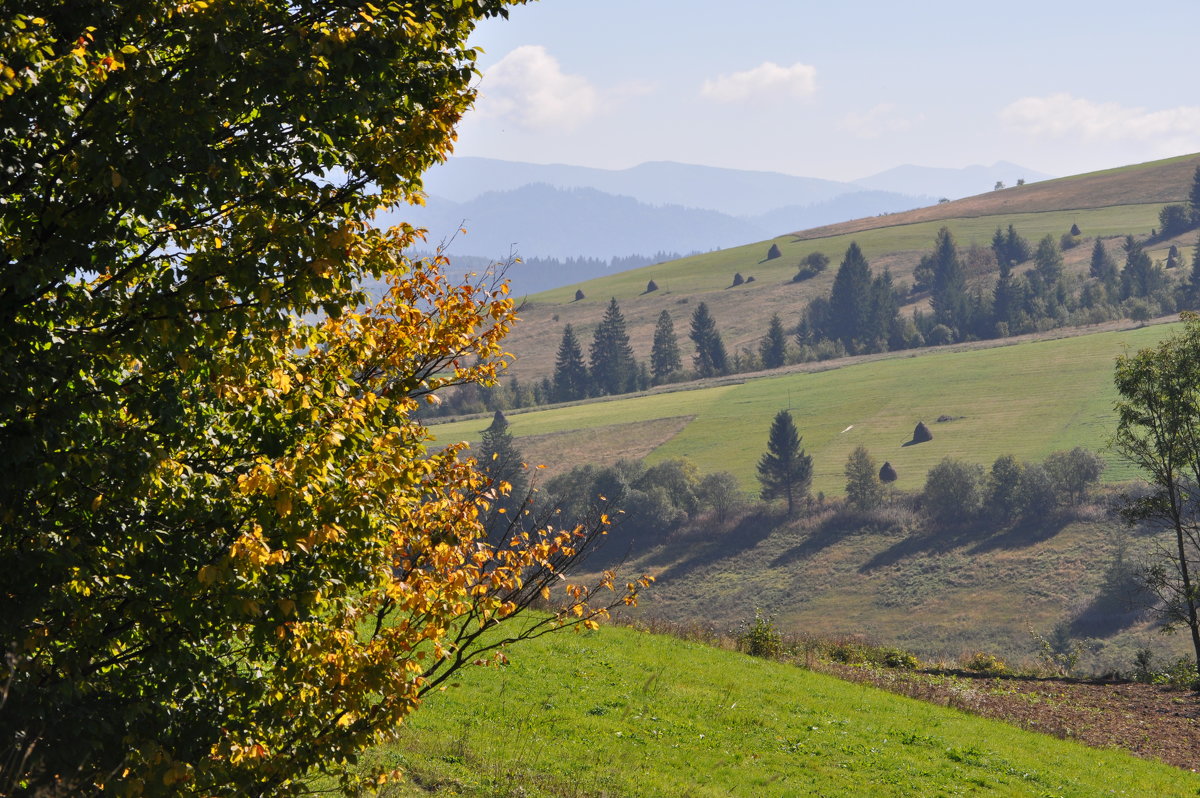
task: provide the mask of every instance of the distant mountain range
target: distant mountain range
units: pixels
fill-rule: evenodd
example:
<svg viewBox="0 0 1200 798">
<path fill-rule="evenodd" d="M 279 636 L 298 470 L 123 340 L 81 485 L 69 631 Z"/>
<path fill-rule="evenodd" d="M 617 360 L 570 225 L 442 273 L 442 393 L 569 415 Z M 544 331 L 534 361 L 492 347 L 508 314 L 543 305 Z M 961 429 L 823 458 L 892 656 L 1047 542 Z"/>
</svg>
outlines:
<svg viewBox="0 0 1200 798">
<path fill-rule="evenodd" d="M 1029 182 L 1048 177 L 1007 162 L 956 170 L 906 166 L 848 183 L 769 172 L 736 170 L 656 161 L 621 170 L 511 162 L 463 156 L 434 167 L 425 175 L 427 206 L 405 208 L 379 220 L 382 225 L 404 220 L 428 228 L 431 245 L 454 239 L 449 254 L 503 260 L 511 255 L 563 262 L 562 267 L 510 272 L 516 292 L 530 293 L 595 277 L 596 263 L 622 257 L 667 251 L 692 252 L 726 248 L 771 238 L 791 231 L 930 205 L 943 197 L 951 199 L 990 191 L 998 180 L 1010 185 L 1022 178 Z"/>
</svg>

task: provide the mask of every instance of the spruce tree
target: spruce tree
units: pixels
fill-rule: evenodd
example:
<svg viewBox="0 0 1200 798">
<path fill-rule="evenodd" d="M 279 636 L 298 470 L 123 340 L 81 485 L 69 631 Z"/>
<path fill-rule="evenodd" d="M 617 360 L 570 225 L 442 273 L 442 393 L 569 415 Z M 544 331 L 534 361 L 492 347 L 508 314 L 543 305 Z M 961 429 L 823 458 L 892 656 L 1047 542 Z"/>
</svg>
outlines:
<svg viewBox="0 0 1200 798">
<path fill-rule="evenodd" d="M 528 496 L 529 483 L 523 458 L 509 430 L 509 424 L 502 411 L 496 410 L 491 425 L 483 432 L 476 460 L 479 470 L 488 477 L 494 495 L 484 521 L 490 532 L 500 531 L 508 527 L 509 521 L 523 506 Z M 510 486 L 506 494 L 501 487 L 504 483 Z"/>
<path fill-rule="evenodd" d="M 651 366 L 650 370 L 655 383 L 662 383 L 682 367 L 680 353 L 672 318 L 666 309 L 660 312 L 656 325 L 651 354 Z"/>
<path fill-rule="evenodd" d="M 872 282 L 870 292 L 870 304 L 866 328 L 863 336 L 864 342 L 870 351 L 884 351 L 903 347 L 903 342 L 898 334 L 899 305 L 896 298 L 892 276 L 889 269 L 885 268 Z"/>
<path fill-rule="evenodd" d="M 812 460 L 801 447 L 801 440 L 789 411 L 783 409 L 777 413 L 770 428 L 767 450 L 761 457 L 757 467 L 762 499 L 766 501 L 782 498 L 786 499 L 789 517 L 794 513 L 796 503 L 808 497 L 812 476 Z"/>
<path fill-rule="evenodd" d="M 1090 276 L 1097 279 L 1106 284 L 1113 282 L 1118 274 L 1115 262 L 1107 252 L 1101 239 L 1097 237 L 1095 241 L 1091 258 L 1089 272 Z"/>
<path fill-rule="evenodd" d="M 714 320 L 709 313 L 706 303 L 701 302 L 692 314 L 690 336 L 696 347 L 696 353 L 694 361 L 699 377 L 709 377 L 725 373 L 727 369 L 727 354 L 721 337 Z"/>
<path fill-rule="evenodd" d="M 835 279 L 830 298 L 830 305 L 833 337 L 843 343 L 847 351 L 857 351 L 856 341 L 862 342 L 870 309 L 870 296 L 871 278 L 869 265 L 857 244 L 853 241 L 849 246 Z"/>
<path fill-rule="evenodd" d="M 602 320 L 595 330 L 589 354 L 591 385 L 598 394 L 619 394 L 633 390 L 636 384 L 637 366 L 626 329 L 625 322 L 615 296 L 611 301 Z"/>
<path fill-rule="evenodd" d="M 779 316 L 776 314 L 771 317 L 767 334 L 760 343 L 760 355 L 763 367 L 767 369 L 779 368 L 786 363 L 786 337 L 782 322 Z"/>
<path fill-rule="evenodd" d="M 944 227 L 939 232 L 932 257 L 933 275 L 931 289 L 931 302 L 936 323 L 945 325 L 959 335 L 966 327 L 969 303 L 964 272 L 953 237 L 948 228 Z"/>
<path fill-rule="evenodd" d="M 553 380 L 555 401 L 571 401 L 587 397 L 589 390 L 589 376 L 580 345 L 571 325 L 567 324 L 564 329 L 562 339 L 558 350 Z"/>
<path fill-rule="evenodd" d="M 1012 272 L 1012 264 L 1007 261 L 1001 263 L 999 277 L 993 294 L 992 313 L 992 318 L 996 326 L 995 335 L 999 337 L 1015 334 L 1015 321 L 1021 305 L 1021 299 L 1019 285 L 1014 279 Z M 1001 324 L 1005 325 L 1002 329 Z"/>
<path fill-rule="evenodd" d="M 1007 229 L 1005 241 L 1006 254 L 1011 263 L 1016 264 L 1022 263 L 1030 258 L 1031 252 L 1029 242 L 1023 237 L 1016 232 L 1014 225 L 1010 224 Z"/>
</svg>

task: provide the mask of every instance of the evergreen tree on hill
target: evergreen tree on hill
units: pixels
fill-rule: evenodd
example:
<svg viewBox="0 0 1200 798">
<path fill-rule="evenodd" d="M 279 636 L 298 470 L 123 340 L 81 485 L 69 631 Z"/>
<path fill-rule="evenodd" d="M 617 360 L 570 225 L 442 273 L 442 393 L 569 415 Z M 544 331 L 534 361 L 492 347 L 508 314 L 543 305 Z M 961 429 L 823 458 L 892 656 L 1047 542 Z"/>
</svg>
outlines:
<svg viewBox="0 0 1200 798">
<path fill-rule="evenodd" d="M 858 345 L 863 339 L 870 311 L 870 294 L 871 282 L 870 267 L 857 244 L 851 242 L 835 278 L 830 299 L 832 337 L 841 342 L 849 352 L 857 351 Z"/>
<path fill-rule="evenodd" d="M 955 332 L 956 337 L 967 328 L 969 301 L 964 272 L 953 237 L 948 228 L 944 227 L 939 231 L 932 258 L 933 275 L 931 289 L 931 303 L 933 308 L 935 322 L 944 325 Z"/>
<path fill-rule="evenodd" d="M 1188 202 L 1191 215 L 1191 220 L 1194 225 L 1200 225 L 1200 167 L 1197 167 L 1193 177 L 1192 185 L 1189 193 Z"/>
<path fill-rule="evenodd" d="M 588 395 L 590 381 L 587 367 L 584 361 L 582 350 L 572 326 L 568 323 L 565 328 L 557 355 L 553 381 L 555 402 L 571 401 L 584 398 Z"/>
<path fill-rule="evenodd" d="M 870 306 L 863 338 L 870 351 L 881 351 L 903 348 L 904 344 L 899 325 L 899 307 L 890 270 L 886 268 L 872 282 L 870 292 Z"/>
<path fill-rule="evenodd" d="M 758 478 L 761 485 L 761 498 L 766 501 L 782 498 L 786 499 L 789 517 L 794 513 L 796 503 L 808 497 L 812 476 L 812 460 L 801 447 L 801 440 L 789 411 L 783 409 L 777 413 L 770 428 L 767 451 L 763 454 L 758 464 Z"/>
<path fill-rule="evenodd" d="M 1101 239 L 1097 237 L 1095 241 L 1091 258 L 1089 272 L 1090 276 L 1097 279 L 1106 284 L 1114 282 L 1119 274 L 1115 261 L 1107 252 Z"/>
<path fill-rule="evenodd" d="M 656 325 L 651 354 L 651 374 L 655 383 L 662 383 L 682 367 L 678 342 L 672 319 L 668 311 L 664 309 L 659 315 Z"/>
<path fill-rule="evenodd" d="M 767 334 L 760 343 L 760 355 L 763 367 L 769 369 L 779 368 L 786 363 L 786 337 L 782 322 L 779 316 L 776 314 L 771 317 Z"/>
<path fill-rule="evenodd" d="M 636 388 L 637 366 L 626 329 L 625 322 L 615 296 L 610 303 L 601 322 L 595 330 L 590 350 L 590 373 L 592 386 L 597 393 L 610 395 L 628 392 Z"/>
<path fill-rule="evenodd" d="M 706 303 L 701 302 L 692 314 L 690 336 L 696 347 L 694 362 L 699 377 L 709 377 L 726 373 L 727 367 L 727 354 L 720 334 L 713 319 L 708 310 Z"/>
<path fill-rule="evenodd" d="M 1200 309 L 1200 235 L 1194 248 L 1191 270 L 1187 281 L 1184 286 L 1184 294 L 1185 306 L 1189 309 Z"/>
<path fill-rule="evenodd" d="M 495 494 L 484 522 L 490 533 L 497 533 L 508 527 L 509 521 L 524 504 L 528 493 L 529 483 L 523 458 L 509 430 L 509 424 L 502 411 L 497 410 L 489 427 L 483 431 L 482 438 L 476 457 L 478 467 L 489 479 L 491 489 Z M 506 483 L 510 488 L 506 494 L 501 487 Z"/>
</svg>

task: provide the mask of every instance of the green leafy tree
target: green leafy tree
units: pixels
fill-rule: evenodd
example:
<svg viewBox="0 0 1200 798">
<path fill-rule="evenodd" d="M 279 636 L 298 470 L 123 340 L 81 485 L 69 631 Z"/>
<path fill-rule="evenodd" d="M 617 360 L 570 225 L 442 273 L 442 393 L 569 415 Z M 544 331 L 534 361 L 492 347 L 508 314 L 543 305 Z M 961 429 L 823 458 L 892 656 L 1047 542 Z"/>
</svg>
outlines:
<svg viewBox="0 0 1200 798">
<path fill-rule="evenodd" d="M 11 470 L 0 483 L 0 793 L 11 795 L 283 795 L 308 792 L 317 773 L 333 775 L 350 794 L 377 769 L 352 767 L 358 753 L 392 733 L 427 693 L 496 642 L 539 633 L 512 628 L 483 643 L 478 632 L 517 613 L 550 588 L 588 542 L 575 532 L 530 533 L 531 543 L 489 547 L 476 516 L 481 479 L 455 445 L 432 453 L 414 411 L 440 387 L 494 380 L 514 307 L 501 289 L 449 283 L 440 259 L 413 262 L 404 254 L 418 238 L 411 226 L 377 229 L 370 220 L 416 195 L 423 170 L 449 155 L 455 125 L 473 100 L 476 51 L 466 43 L 478 20 L 506 13 L 504 0 L 363 5 L 330 2 L 166 3 L 114 0 L 99 3 L 3 5 L 0 14 L 0 444 Z M 370 277 L 386 281 L 386 294 L 372 306 L 360 286 Z M 563 611 L 595 623 L 575 592 Z"/>
<path fill-rule="evenodd" d="M 701 377 L 709 377 L 727 373 L 727 354 L 720 334 L 706 304 L 702 301 L 693 312 L 691 319 L 690 337 L 697 349 L 694 361 L 697 373 Z"/>
<path fill-rule="evenodd" d="M 590 377 L 580 344 L 572 326 L 568 323 L 564 329 L 557 354 L 553 379 L 555 401 L 572 401 L 584 398 L 589 395 L 591 387 Z"/>
<path fill-rule="evenodd" d="M 675 331 L 673 321 L 668 311 L 664 309 L 658 316 L 652 345 L 650 370 L 655 383 L 665 382 L 670 376 L 681 368 L 681 360 L 677 337 Z"/>
<path fill-rule="evenodd" d="M 812 478 L 812 460 L 801 447 L 801 440 L 789 410 L 780 410 L 775 417 L 769 432 L 767 450 L 760 459 L 757 468 L 761 491 L 761 498 L 766 501 L 782 498 L 786 500 L 788 516 L 794 514 L 796 504 L 808 497 Z"/>
<path fill-rule="evenodd" d="M 591 385 L 599 394 L 619 394 L 636 389 L 637 366 L 627 332 L 624 318 L 616 299 L 612 298 L 600 323 L 595 330 L 589 352 Z"/>
<path fill-rule="evenodd" d="M 943 525 L 974 520 L 981 508 L 981 489 L 984 472 L 981 466 L 949 458 L 945 458 L 928 472 L 926 481 L 921 497 L 921 507 L 936 522 Z"/>
<path fill-rule="evenodd" d="M 1053 482 L 1057 493 L 1063 496 L 1070 504 L 1079 504 L 1086 500 L 1089 491 L 1099 480 L 1105 468 L 1105 462 L 1100 456 L 1081 447 L 1076 447 L 1070 450 L 1051 453 L 1044 462 L 1043 466 Z"/>
<path fill-rule="evenodd" d="M 778 368 L 786 364 L 786 336 L 781 319 L 778 314 L 774 314 L 770 321 L 767 334 L 760 343 L 759 352 L 763 367 L 769 369 Z"/>
<path fill-rule="evenodd" d="M 1006 522 L 1014 519 L 1020 514 L 1019 487 L 1023 466 L 1013 455 L 1003 455 L 995 460 L 987 476 L 984 489 L 983 508 L 993 519 Z"/>
<path fill-rule="evenodd" d="M 847 501 L 859 510 L 871 510 L 877 508 L 883 499 L 883 485 L 880 481 L 876 463 L 864 446 L 858 446 L 849 456 L 845 468 Z"/>
<path fill-rule="evenodd" d="M 1192 211 L 1188 205 L 1180 204 L 1167 204 L 1161 209 L 1159 215 L 1159 234 L 1165 238 L 1174 236 L 1185 232 L 1193 226 Z"/>
<path fill-rule="evenodd" d="M 1191 639 L 1196 663 L 1200 664 L 1200 586 L 1197 581 L 1200 564 L 1200 519 L 1197 488 L 1200 483 L 1200 316 L 1184 313 L 1184 329 L 1155 346 L 1118 358 L 1114 379 L 1120 398 L 1117 404 L 1118 424 L 1114 445 L 1120 455 L 1141 470 L 1153 489 L 1146 495 L 1127 501 L 1122 513 L 1131 522 L 1152 523 L 1170 532 L 1172 544 L 1162 551 L 1162 560 L 1153 564 L 1146 573 L 1146 585 L 1156 596 L 1160 620 L 1165 629 L 1187 628 Z"/>
</svg>

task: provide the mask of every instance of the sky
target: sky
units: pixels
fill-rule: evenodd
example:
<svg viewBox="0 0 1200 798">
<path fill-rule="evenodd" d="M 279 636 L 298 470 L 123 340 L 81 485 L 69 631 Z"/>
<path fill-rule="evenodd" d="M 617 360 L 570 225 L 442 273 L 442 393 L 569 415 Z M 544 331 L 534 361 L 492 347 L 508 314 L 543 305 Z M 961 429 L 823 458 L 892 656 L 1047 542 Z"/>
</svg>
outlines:
<svg viewBox="0 0 1200 798">
<path fill-rule="evenodd" d="M 843 180 L 859 179 L 902 164 L 955 168 L 1009 161 L 1048 175 L 1062 176 L 1200 151 L 1200 0 L 1156 0 L 1146 4 L 1105 0 L 975 1 L 643 0 L 543 0 L 511 9 L 510 19 L 485 21 L 470 41 L 483 49 L 479 101 L 460 126 L 457 155 L 618 169 L 661 160 Z"/>
</svg>

